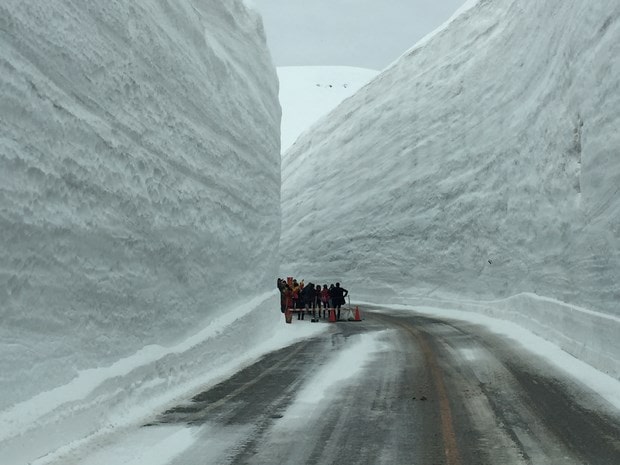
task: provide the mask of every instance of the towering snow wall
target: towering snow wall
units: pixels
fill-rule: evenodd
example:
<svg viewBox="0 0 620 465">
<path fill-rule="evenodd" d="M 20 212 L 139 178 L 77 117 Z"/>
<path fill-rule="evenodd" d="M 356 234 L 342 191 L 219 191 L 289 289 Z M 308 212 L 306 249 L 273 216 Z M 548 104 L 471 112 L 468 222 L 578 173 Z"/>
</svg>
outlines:
<svg viewBox="0 0 620 465">
<path fill-rule="evenodd" d="M 81 369 L 107 366 L 149 344 L 166 345 L 193 332 L 234 305 L 272 289 L 280 227 L 279 105 L 276 74 L 267 51 L 260 18 L 245 8 L 241 0 L 158 0 L 109 2 L 94 0 L 7 0 L 0 5 L 0 315 L 0 409 L 72 380 Z"/>
<path fill-rule="evenodd" d="M 474 299 L 497 299 L 528 292 L 595 310 L 620 314 L 620 60 L 620 4 L 615 0 L 596 1 L 558 0 L 526 2 L 519 0 L 480 0 L 404 55 L 401 59 L 322 120 L 287 152 L 283 160 L 283 202 L 282 273 L 323 281 L 341 279 L 356 297 L 386 298 L 401 290 L 417 296 L 453 295 Z"/>
</svg>

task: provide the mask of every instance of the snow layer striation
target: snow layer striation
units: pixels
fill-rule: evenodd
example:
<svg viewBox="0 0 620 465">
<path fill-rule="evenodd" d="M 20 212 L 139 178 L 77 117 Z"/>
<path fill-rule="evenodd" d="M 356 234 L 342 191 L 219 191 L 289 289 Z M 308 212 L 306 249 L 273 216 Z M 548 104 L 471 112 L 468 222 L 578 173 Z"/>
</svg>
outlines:
<svg viewBox="0 0 620 465">
<path fill-rule="evenodd" d="M 247 301 L 273 287 L 280 227 L 280 114 L 277 79 L 266 45 L 260 17 L 246 9 L 240 0 L 159 1 L 7 0 L 0 5 L 0 335 L 0 409 L 74 379 L 81 370 L 109 366 L 151 344 L 169 345 L 206 325 L 235 302 Z"/>
<path fill-rule="evenodd" d="M 535 2 L 482 0 L 468 3 L 461 13 L 423 41 L 299 138 L 287 153 L 283 169 L 283 199 L 282 274 L 343 281 L 353 296 L 382 300 L 406 290 L 408 296 L 459 296 L 471 299 L 504 299 L 524 292 L 602 312 L 620 315 L 620 132 L 620 6 L 616 0 L 589 3 L 573 0 Z"/>
</svg>

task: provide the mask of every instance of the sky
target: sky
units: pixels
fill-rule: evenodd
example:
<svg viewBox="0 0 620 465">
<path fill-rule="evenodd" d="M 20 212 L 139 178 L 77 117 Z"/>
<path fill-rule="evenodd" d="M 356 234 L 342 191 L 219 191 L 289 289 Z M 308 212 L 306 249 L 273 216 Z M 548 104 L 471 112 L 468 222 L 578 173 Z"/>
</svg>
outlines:
<svg viewBox="0 0 620 465">
<path fill-rule="evenodd" d="M 464 0 L 253 0 L 252 4 L 262 13 L 270 49 L 276 66 L 321 65 L 351 66 L 381 70 L 390 64 L 419 40 L 444 22 L 463 4 Z"/>
<path fill-rule="evenodd" d="M 293 66 L 291 67 L 279 67 L 277 71 L 280 83 L 279 96 L 282 109 L 281 134 L 281 152 L 284 153 L 295 141 L 299 135 L 310 127 L 313 123 L 333 109 L 345 99 L 353 94 L 378 74 L 377 70 L 342 66 Z"/>
</svg>

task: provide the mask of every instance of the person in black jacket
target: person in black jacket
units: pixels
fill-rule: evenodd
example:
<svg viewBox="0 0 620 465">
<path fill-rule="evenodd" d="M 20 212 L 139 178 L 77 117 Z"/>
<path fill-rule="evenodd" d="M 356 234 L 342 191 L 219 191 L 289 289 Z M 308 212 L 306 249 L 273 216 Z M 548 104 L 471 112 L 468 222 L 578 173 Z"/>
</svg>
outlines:
<svg viewBox="0 0 620 465">
<path fill-rule="evenodd" d="M 348 294 L 348 290 L 341 287 L 338 281 L 335 286 L 330 293 L 332 301 L 334 307 L 337 311 L 337 320 L 340 320 L 341 306 L 346 303 L 345 298 Z"/>
<path fill-rule="evenodd" d="M 311 308 L 315 298 L 315 289 L 313 283 L 309 283 L 304 286 L 300 293 L 300 298 L 302 310 L 301 308 L 299 314 L 298 313 L 298 319 L 304 320 L 304 313 L 309 312 L 310 308 Z M 299 318 L 300 314 L 302 318 Z"/>
</svg>

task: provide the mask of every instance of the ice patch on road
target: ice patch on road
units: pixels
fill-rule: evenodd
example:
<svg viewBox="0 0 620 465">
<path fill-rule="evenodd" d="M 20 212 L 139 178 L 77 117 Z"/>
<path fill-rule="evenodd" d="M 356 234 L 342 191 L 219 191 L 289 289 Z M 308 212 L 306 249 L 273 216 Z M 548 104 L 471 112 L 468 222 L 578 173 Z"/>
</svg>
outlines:
<svg viewBox="0 0 620 465">
<path fill-rule="evenodd" d="M 367 362 L 372 359 L 373 355 L 387 348 L 387 343 L 381 340 L 387 331 L 361 334 L 350 338 L 353 342 L 335 354 L 334 360 L 330 362 L 317 373 L 299 392 L 295 400 L 285 413 L 281 425 L 298 420 L 306 421 L 311 413 L 320 406 L 324 406 L 334 390 L 342 388 L 341 383 L 352 380 L 361 373 Z M 289 429 L 288 425 L 283 427 Z"/>
<path fill-rule="evenodd" d="M 468 361 L 475 361 L 479 359 L 480 357 L 480 352 L 478 349 L 468 348 L 460 348 L 459 351 L 464 359 Z"/>
</svg>

